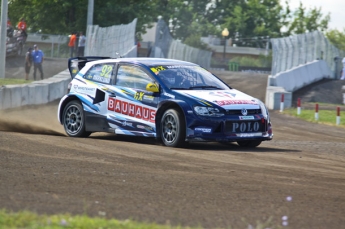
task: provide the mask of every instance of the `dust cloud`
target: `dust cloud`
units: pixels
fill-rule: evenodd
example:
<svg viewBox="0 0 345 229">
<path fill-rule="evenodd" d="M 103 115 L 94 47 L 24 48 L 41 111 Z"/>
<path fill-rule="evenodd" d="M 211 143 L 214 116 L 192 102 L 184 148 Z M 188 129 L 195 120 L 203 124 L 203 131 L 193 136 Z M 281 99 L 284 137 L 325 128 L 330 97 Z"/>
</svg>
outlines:
<svg viewBox="0 0 345 229">
<path fill-rule="evenodd" d="M 58 136 L 65 136 L 63 126 L 58 122 L 57 117 L 57 113 L 58 101 L 55 101 L 44 105 L 26 106 L 18 108 L 4 110 L 0 110 L 0 131 L 15 132 L 33 134 L 53 135 Z"/>
</svg>

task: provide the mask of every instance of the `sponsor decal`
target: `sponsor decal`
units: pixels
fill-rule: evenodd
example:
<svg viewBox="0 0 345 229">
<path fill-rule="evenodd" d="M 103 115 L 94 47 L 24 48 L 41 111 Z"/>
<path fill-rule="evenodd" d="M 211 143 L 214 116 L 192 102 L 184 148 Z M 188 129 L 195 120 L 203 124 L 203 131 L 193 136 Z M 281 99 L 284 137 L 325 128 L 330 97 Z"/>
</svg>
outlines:
<svg viewBox="0 0 345 229">
<path fill-rule="evenodd" d="M 108 111 L 112 111 L 126 115 L 146 121 L 153 122 L 154 124 L 155 120 L 156 110 L 142 105 L 129 102 L 119 99 L 113 98 L 109 98 L 108 103 Z"/>
<path fill-rule="evenodd" d="M 162 66 L 155 66 L 157 67 L 152 67 L 151 70 L 157 75 L 160 71 L 165 70 L 167 70 Z"/>
<path fill-rule="evenodd" d="M 162 94 L 173 99 L 175 99 L 175 96 L 171 94 L 165 92 Z"/>
<path fill-rule="evenodd" d="M 234 122 L 232 124 L 232 132 L 236 133 L 237 132 L 255 132 L 259 131 L 260 127 L 260 126 L 259 122 L 244 122 L 240 123 Z"/>
<path fill-rule="evenodd" d="M 152 96 L 144 95 L 143 98 L 144 100 L 153 101 L 154 100 L 154 96 Z"/>
<path fill-rule="evenodd" d="M 239 119 L 242 120 L 254 120 L 255 119 L 254 116 L 239 116 Z"/>
<path fill-rule="evenodd" d="M 209 95 L 220 97 L 235 98 L 236 96 L 236 94 L 235 93 L 225 92 L 219 91 L 215 91 L 217 92 L 210 92 Z"/>
<path fill-rule="evenodd" d="M 243 104 L 254 104 L 256 105 L 257 103 L 253 101 L 249 100 L 218 100 L 212 101 L 220 106 L 230 105 Z"/>
<path fill-rule="evenodd" d="M 133 127 L 133 124 L 131 122 L 124 121 L 123 120 L 122 125 L 125 126 Z"/>
<path fill-rule="evenodd" d="M 193 66 L 179 65 L 173 65 L 171 66 L 167 66 L 165 67 L 169 69 L 182 68 L 194 68 L 197 66 Z"/>
<path fill-rule="evenodd" d="M 134 99 L 140 101 L 142 101 L 143 100 L 144 92 L 136 92 L 134 96 Z"/>
<path fill-rule="evenodd" d="M 201 133 L 199 132 L 204 133 L 212 133 L 212 128 L 197 127 L 196 129 L 195 127 L 195 132 Z"/>
<path fill-rule="evenodd" d="M 77 85 L 75 85 L 72 87 L 74 92 L 75 92 L 83 94 L 89 95 L 93 97 L 95 96 L 96 88 L 92 87 L 82 86 L 80 86 L 76 84 Z"/>
<path fill-rule="evenodd" d="M 139 129 L 143 129 L 149 131 L 153 131 L 153 128 L 149 126 L 140 125 L 136 125 L 137 128 Z"/>
<path fill-rule="evenodd" d="M 242 133 L 240 134 L 236 134 L 237 137 L 255 137 L 262 136 L 262 134 L 260 133 Z"/>
<path fill-rule="evenodd" d="M 104 83 L 109 83 L 110 82 L 110 78 L 103 77 L 101 76 L 95 75 L 91 78 L 96 81 L 98 81 Z"/>
<path fill-rule="evenodd" d="M 137 125 L 135 126 L 139 129 L 145 129 L 145 126 L 141 125 Z"/>
</svg>

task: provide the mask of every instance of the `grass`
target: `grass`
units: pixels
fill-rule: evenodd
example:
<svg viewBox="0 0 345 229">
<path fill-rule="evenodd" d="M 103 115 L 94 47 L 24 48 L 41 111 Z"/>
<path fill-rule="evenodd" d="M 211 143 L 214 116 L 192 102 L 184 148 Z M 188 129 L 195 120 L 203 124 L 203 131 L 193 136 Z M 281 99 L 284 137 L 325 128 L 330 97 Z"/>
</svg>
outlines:
<svg viewBox="0 0 345 229">
<path fill-rule="evenodd" d="M 32 80 L 19 79 L 3 78 L 5 79 L 0 78 L 0 86 L 4 85 L 8 85 L 23 84 L 27 84 L 32 82 Z"/>
<path fill-rule="evenodd" d="M 315 109 L 305 109 L 301 109 L 301 111 L 299 115 L 297 113 L 297 108 L 292 108 L 284 109 L 283 114 L 291 115 L 292 116 L 297 117 L 306 121 L 314 123 L 324 124 L 332 126 L 338 126 L 344 128 L 345 128 L 345 106 L 340 106 L 340 121 L 339 125 L 336 125 L 336 121 L 337 113 L 336 109 L 337 105 L 324 104 L 325 108 L 323 109 L 321 104 L 319 109 L 318 111 L 318 115 L 319 117 L 317 121 L 315 118 Z"/>
<path fill-rule="evenodd" d="M 0 212 L 0 228 L 3 229 L 70 229 L 113 229 L 117 228 L 122 229 L 203 229 L 200 227 L 188 227 L 165 225 L 161 225 L 153 223 L 142 223 L 130 220 L 124 220 L 122 221 L 114 219 L 107 219 L 103 217 L 96 217 L 92 218 L 85 215 L 72 216 L 69 214 L 49 215 L 39 215 L 29 211 L 12 212 L 2 209 Z M 280 226 L 272 226 L 272 216 L 266 222 L 262 223 L 258 221 L 256 226 L 251 225 L 242 220 L 246 226 L 242 227 L 245 228 L 259 229 L 270 228 L 283 228 Z M 227 229 L 233 229 L 230 225 Z M 105 215 L 104 213 L 99 215 Z"/>
<path fill-rule="evenodd" d="M 5 229 L 14 229 L 18 228 L 33 229 L 64 229 L 68 228 L 73 229 L 96 229 L 100 228 L 104 229 L 113 228 L 130 229 L 134 228 L 139 229 L 160 229 L 183 228 L 181 227 L 174 227 L 154 224 L 150 224 L 140 223 L 133 221 L 129 220 L 121 221 L 113 219 L 106 219 L 101 217 L 93 218 L 88 217 L 84 215 L 80 216 L 72 216 L 68 214 L 48 216 L 46 215 L 38 215 L 34 213 L 27 211 L 23 211 L 18 213 L 10 212 L 1 209 L 0 214 L 0 228 Z"/>
</svg>

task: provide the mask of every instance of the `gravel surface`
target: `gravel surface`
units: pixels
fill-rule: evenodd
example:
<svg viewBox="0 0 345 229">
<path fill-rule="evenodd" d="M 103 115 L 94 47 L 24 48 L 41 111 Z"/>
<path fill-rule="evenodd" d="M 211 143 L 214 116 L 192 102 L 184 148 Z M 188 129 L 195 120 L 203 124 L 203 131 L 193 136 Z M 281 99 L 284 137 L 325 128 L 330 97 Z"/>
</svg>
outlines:
<svg viewBox="0 0 345 229">
<path fill-rule="evenodd" d="M 201 143 L 192 143 L 188 148 L 178 149 L 165 147 L 147 138 L 125 137 L 108 134 L 92 134 L 88 139 L 66 137 L 62 127 L 56 119 L 57 101 L 45 105 L 25 107 L 0 112 L 0 207 L 15 211 L 28 210 L 43 214 L 69 213 L 120 219 L 133 219 L 138 221 L 187 226 L 201 226 L 207 228 L 250 228 L 248 224 L 257 225 L 257 221 L 264 222 L 273 217 L 270 228 L 282 226 L 282 216 L 287 216 L 288 228 L 343 228 L 345 224 L 345 140 L 345 130 L 342 128 L 310 123 L 272 111 L 271 115 L 274 131 L 274 140 L 263 143 L 256 149 L 244 149 L 235 144 Z M 235 88 L 262 99 L 265 93 L 267 79 L 265 75 L 219 72 L 221 78 Z"/>
</svg>

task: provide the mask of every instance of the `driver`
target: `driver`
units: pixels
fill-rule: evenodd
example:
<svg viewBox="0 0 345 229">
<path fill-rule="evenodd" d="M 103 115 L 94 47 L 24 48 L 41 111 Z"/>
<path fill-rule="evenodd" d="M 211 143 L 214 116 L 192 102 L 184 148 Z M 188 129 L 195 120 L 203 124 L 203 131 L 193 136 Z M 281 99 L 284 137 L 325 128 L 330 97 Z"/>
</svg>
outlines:
<svg viewBox="0 0 345 229">
<path fill-rule="evenodd" d="M 183 88 L 188 87 L 188 84 L 186 83 L 190 83 L 188 81 L 184 80 L 184 77 L 178 74 L 174 71 L 172 71 L 166 70 L 161 76 L 161 78 L 168 87 L 173 88 Z"/>
</svg>

